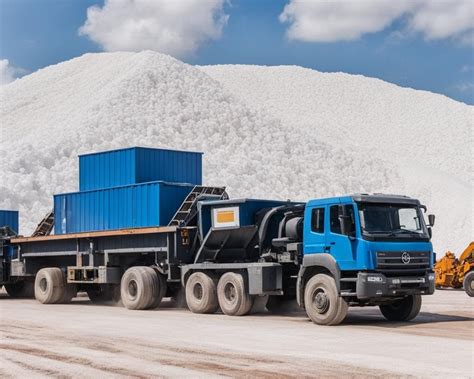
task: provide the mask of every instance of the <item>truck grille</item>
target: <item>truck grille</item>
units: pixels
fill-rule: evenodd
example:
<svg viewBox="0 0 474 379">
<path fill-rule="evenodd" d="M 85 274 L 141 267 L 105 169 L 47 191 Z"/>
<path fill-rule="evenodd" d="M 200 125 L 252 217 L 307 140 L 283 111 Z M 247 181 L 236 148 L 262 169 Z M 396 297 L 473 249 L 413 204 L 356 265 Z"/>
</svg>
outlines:
<svg viewBox="0 0 474 379">
<path fill-rule="evenodd" d="M 397 251 L 393 252 L 376 252 L 376 270 L 385 273 L 411 273 L 424 271 L 430 268 L 430 252 L 414 252 L 406 251 L 404 252 Z"/>
</svg>

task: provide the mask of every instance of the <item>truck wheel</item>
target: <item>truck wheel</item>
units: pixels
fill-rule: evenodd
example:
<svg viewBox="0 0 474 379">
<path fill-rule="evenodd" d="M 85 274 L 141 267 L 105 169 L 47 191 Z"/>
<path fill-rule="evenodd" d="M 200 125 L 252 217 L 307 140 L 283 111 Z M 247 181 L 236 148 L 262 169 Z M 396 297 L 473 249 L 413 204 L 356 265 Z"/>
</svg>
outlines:
<svg viewBox="0 0 474 379">
<path fill-rule="evenodd" d="M 266 308 L 272 313 L 277 314 L 283 313 L 283 310 L 285 306 L 285 302 L 287 301 L 283 296 L 275 295 L 271 295 L 273 296 L 269 296 L 269 298 L 266 304 Z"/>
<path fill-rule="evenodd" d="M 18 282 L 7 284 L 4 285 L 6 291 L 10 297 L 15 298 L 33 298 L 34 296 L 34 283 L 29 281 L 18 281 Z"/>
<path fill-rule="evenodd" d="M 379 307 L 382 313 L 387 320 L 394 321 L 407 321 L 411 320 L 417 316 L 421 308 L 422 300 L 419 294 L 410 295 L 400 300 L 395 301 L 389 304 L 380 305 Z"/>
<path fill-rule="evenodd" d="M 269 297 L 268 295 L 264 295 L 262 296 L 253 296 L 253 303 L 252 307 L 249 314 L 262 313 L 266 312 L 266 305 L 268 301 Z"/>
<path fill-rule="evenodd" d="M 65 277 L 60 268 L 42 268 L 36 275 L 34 288 L 35 292 L 35 297 L 40 303 L 49 304 L 60 303 L 65 299 L 66 295 Z"/>
<path fill-rule="evenodd" d="M 470 271 L 464 278 L 463 283 L 463 287 L 465 291 L 470 297 L 474 297 L 474 271 Z"/>
<path fill-rule="evenodd" d="M 319 325 L 336 325 L 342 322 L 347 315 L 348 305 L 344 299 L 338 295 L 335 280 L 331 277 L 325 274 L 317 274 L 310 279 L 305 286 L 304 299 L 305 310 L 309 318 L 315 323 Z"/>
<path fill-rule="evenodd" d="M 246 292 L 244 280 L 241 274 L 229 272 L 222 275 L 218 283 L 217 291 L 219 306 L 225 315 L 240 316 L 247 314 L 253 306 L 253 298 Z"/>
<path fill-rule="evenodd" d="M 123 276 L 121 282 L 121 298 L 124 305 L 127 309 L 140 310 L 151 308 L 155 304 L 162 293 L 160 289 L 160 283 L 157 273 L 150 267 L 132 267 L 127 270 Z"/>
<path fill-rule="evenodd" d="M 212 278 L 206 274 L 201 272 L 196 272 L 191 275 L 187 281 L 185 293 L 187 306 L 194 313 L 215 313 L 219 307 L 217 296 L 217 291 L 216 284 Z"/>
</svg>

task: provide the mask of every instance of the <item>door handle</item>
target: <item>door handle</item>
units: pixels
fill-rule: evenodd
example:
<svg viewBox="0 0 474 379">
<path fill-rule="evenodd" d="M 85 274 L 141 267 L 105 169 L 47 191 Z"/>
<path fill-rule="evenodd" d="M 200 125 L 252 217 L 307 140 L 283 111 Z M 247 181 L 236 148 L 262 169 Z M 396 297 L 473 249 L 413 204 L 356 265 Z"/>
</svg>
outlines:
<svg viewBox="0 0 474 379">
<path fill-rule="evenodd" d="M 333 242 L 330 242 L 330 245 L 335 245 L 337 243 Z"/>
</svg>

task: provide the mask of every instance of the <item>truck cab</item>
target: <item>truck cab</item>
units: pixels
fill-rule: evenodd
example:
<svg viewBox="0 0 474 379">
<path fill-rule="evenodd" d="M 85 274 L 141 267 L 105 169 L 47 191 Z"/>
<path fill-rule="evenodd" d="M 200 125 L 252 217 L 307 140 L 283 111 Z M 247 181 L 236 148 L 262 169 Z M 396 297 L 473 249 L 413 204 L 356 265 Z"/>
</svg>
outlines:
<svg viewBox="0 0 474 379">
<path fill-rule="evenodd" d="M 434 293 L 434 274 L 432 270 L 434 262 L 434 256 L 431 241 L 431 228 L 434 223 L 434 215 L 428 215 L 429 224 L 425 224 L 424 215 L 426 209 L 419 201 L 405 196 L 376 194 L 358 194 L 349 196 L 312 200 L 307 203 L 304 212 L 301 268 L 298 275 L 297 294 L 298 303 L 306 309 L 311 319 L 317 323 L 330 324 L 335 323 L 347 310 L 347 306 L 378 305 L 385 317 L 391 320 L 409 320 L 417 315 L 421 306 L 421 295 Z"/>
</svg>

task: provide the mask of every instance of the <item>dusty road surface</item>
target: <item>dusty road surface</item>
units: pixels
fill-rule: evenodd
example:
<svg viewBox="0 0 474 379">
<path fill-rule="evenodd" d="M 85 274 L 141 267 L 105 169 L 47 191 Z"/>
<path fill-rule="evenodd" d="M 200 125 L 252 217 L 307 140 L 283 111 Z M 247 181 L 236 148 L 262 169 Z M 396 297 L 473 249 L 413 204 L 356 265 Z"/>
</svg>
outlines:
<svg viewBox="0 0 474 379">
<path fill-rule="evenodd" d="M 425 297 L 421 313 L 412 323 L 392 323 L 384 320 L 377 308 L 351 308 L 347 318 L 341 326 L 325 327 L 313 325 L 302 312 L 292 312 L 278 316 L 266 312 L 243 317 L 229 317 L 221 314 L 209 315 L 195 315 L 186 310 L 173 308 L 169 305 L 153 311 L 130 311 L 120 307 L 94 305 L 84 296 L 76 298 L 70 305 L 42 305 L 34 300 L 11 300 L 2 292 L 0 296 L 0 376 L 29 378 L 50 376 L 55 377 L 218 377 L 365 377 L 473 377 L 474 300 L 461 291 L 437 291 L 434 296 Z"/>
</svg>

